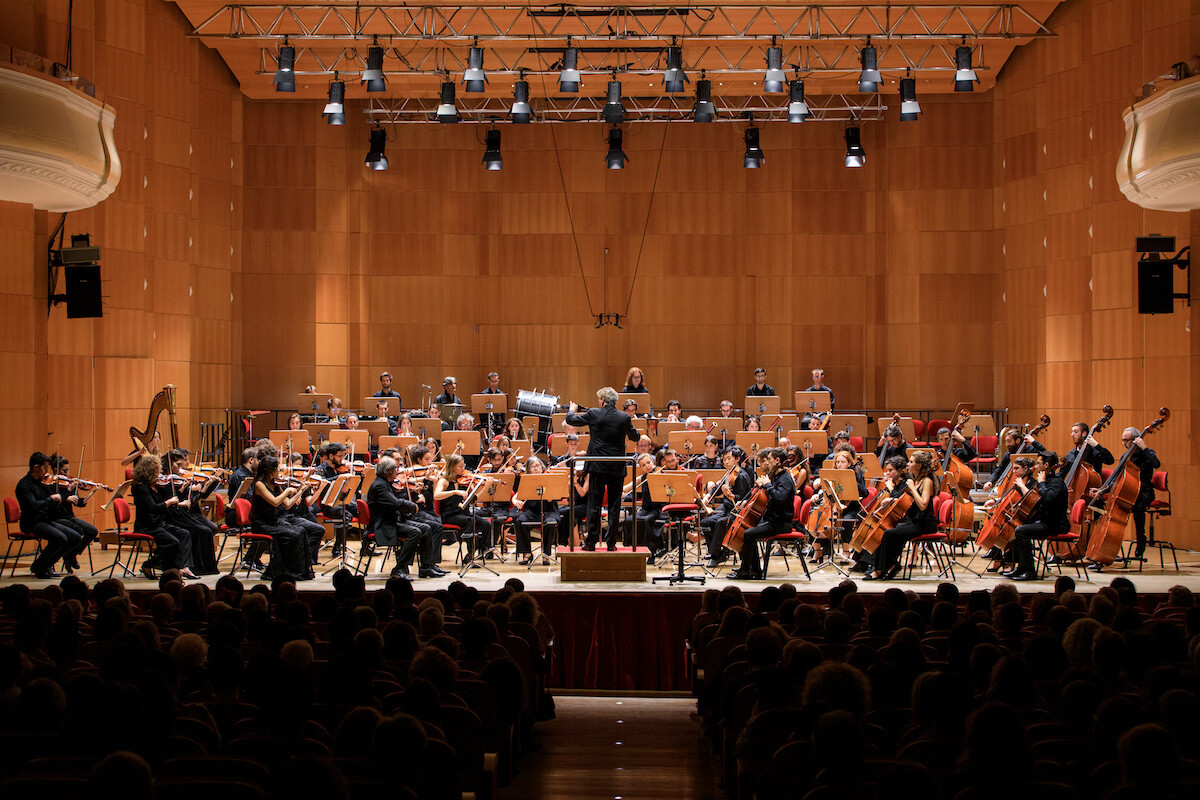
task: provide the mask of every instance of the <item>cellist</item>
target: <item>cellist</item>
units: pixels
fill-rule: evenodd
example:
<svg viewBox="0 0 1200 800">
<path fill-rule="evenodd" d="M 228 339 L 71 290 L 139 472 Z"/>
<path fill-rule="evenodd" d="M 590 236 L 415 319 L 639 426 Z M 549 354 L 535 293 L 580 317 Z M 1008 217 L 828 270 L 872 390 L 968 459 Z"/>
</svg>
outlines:
<svg viewBox="0 0 1200 800">
<path fill-rule="evenodd" d="M 729 474 L 729 478 L 723 478 L 713 502 L 720 501 L 719 507 L 714 512 L 700 519 L 700 525 L 706 536 L 709 556 L 706 566 L 710 569 L 715 568 L 726 559 L 727 552 L 723 546 L 723 542 L 730 523 L 735 515 L 735 506 L 747 496 L 754 483 L 754 479 L 744 466 L 746 454 L 744 449 L 736 444 L 726 450 L 722 456 L 724 466 Z"/>
<path fill-rule="evenodd" d="M 988 479 L 983 486 L 984 491 L 990 490 L 1005 474 L 1009 468 L 1011 459 L 1022 446 L 1022 434 L 1015 428 L 1006 428 L 1002 435 L 1003 449 L 994 469 Z M 1034 453 L 1042 451 L 1044 448 L 1037 439 L 1030 434 L 1026 434 L 1023 438 L 1024 444 L 1028 446 Z"/>
<path fill-rule="evenodd" d="M 875 573 L 864 576 L 864 580 L 893 579 L 900 570 L 899 559 L 905 543 L 917 536 L 933 532 L 937 526 L 933 499 L 937 491 L 932 457 L 926 450 L 910 454 L 907 464 L 910 477 L 898 486 L 913 496 L 913 502 L 903 518 L 894 527 L 884 531 L 879 547 L 874 551 Z"/>
<path fill-rule="evenodd" d="M 1135 502 L 1130 512 L 1134 521 L 1136 536 L 1135 558 L 1143 559 L 1147 541 L 1145 532 L 1146 522 L 1146 510 L 1154 499 L 1153 473 L 1162 465 L 1155 452 L 1149 448 L 1141 435 L 1141 431 L 1135 427 L 1127 427 L 1122 434 L 1122 442 L 1127 449 L 1136 448 L 1131 453 L 1128 460 L 1133 467 L 1139 470 L 1140 488 Z M 1110 453 L 1108 463 L 1114 462 Z M 1097 497 L 1104 496 L 1097 492 Z"/>
<path fill-rule="evenodd" d="M 1033 561 L 1032 539 L 1042 539 L 1068 531 L 1070 527 L 1068 512 L 1068 491 L 1064 480 L 1056 471 L 1059 460 L 1057 454 L 1049 450 L 1038 452 L 1031 472 L 1026 475 L 1023 466 L 1029 460 L 1021 456 L 1014 464 L 1014 468 L 1022 467 L 1015 472 L 1014 490 L 1024 494 L 1031 488 L 1036 489 L 1040 497 L 1030 512 L 1026 522 L 1015 529 L 1012 547 L 1017 567 L 1004 575 L 1015 581 L 1035 580 L 1039 577 Z M 1042 480 L 1033 487 L 1029 485 L 1030 479 L 1040 475 Z"/>
<path fill-rule="evenodd" d="M 759 540 L 792 530 L 796 487 L 790 472 L 783 465 L 783 452 L 777 448 L 766 448 L 757 454 L 759 468 L 764 474 L 757 477 L 756 483 L 767 494 L 767 504 L 759 523 L 745 531 L 743 543 L 740 553 L 741 563 L 739 569 L 729 575 L 734 580 L 759 579 L 764 578 L 758 547 Z"/>
<path fill-rule="evenodd" d="M 941 427 L 936 433 L 940 455 L 944 455 L 948 447 L 952 448 L 952 454 L 964 464 L 968 463 L 978 457 L 978 453 L 958 430 L 952 432 L 950 428 Z M 950 443 L 953 437 L 953 444 Z"/>
</svg>

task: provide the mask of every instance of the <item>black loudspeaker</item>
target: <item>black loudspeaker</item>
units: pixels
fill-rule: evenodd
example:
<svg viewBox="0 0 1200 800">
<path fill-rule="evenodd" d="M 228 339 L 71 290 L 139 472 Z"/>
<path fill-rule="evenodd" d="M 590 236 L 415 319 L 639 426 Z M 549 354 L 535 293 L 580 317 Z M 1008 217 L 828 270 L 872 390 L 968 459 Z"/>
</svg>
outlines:
<svg viewBox="0 0 1200 800">
<path fill-rule="evenodd" d="M 102 317 L 101 276 L 99 266 L 91 265 L 89 266 L 73 266 L 65 267 L 67 306 L 67 318 L 78 318 Z"/>
<path fill-rule="evenodd" d="M 1138 313 L 1143 314 L 1170 314 L 1174 311 L 1173 261 L 1144 260 L 1138 263 Z"/>
</svg>

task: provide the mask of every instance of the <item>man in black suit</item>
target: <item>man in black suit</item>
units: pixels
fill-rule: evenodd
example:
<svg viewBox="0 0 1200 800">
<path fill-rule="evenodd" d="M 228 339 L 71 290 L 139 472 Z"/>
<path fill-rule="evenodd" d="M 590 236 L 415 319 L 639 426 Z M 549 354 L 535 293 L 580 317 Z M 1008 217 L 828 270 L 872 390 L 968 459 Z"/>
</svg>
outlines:
<svg viewBox="0 0 1200 800">
<path fill-rule="evenodd" d="M 638 442 L 639 434 L 633 426 L 629 415 L 615 408 L 619 394 L 611 387 L 604 387 L 596 393 L 601 404 L 599 408 L 590 409 L 581 414 L 575 402 L 570 404 L 566 423 L 575 427 L 588 426 L 590 431 L 588 456 L 625 456 L 625 440 Z M 609 526 L 606 541 L 608 550 L 615 550 L 626 463 L 613 461 L 586 461 L 585 470 L 589 475 L 588 510 L 588 534 L 582 549 L 594 551 L 600 536 L 601 520 L 600 510 L 604 502 L 604 493 L 608 490 Z"/>
<path fill-rule="evenodd" d="M 440 577 L 446 573 L 433 563 L 433 544 L 430 525 L 416 520 L 418 506 L 411 501 L 398 495 L 391 485 L 397 471 L 397 463 L 391 457 L 385 456 L 378 459 L 376 477 L 368 489 L 367 502 L 371 517 L 370 531 L 374 533 L 376 545 L 397 547 L 396 565 L 390 576 L 410 580 L 409 568 L 415 555 L 420 557 L 419 578 Z"/>
</svg>

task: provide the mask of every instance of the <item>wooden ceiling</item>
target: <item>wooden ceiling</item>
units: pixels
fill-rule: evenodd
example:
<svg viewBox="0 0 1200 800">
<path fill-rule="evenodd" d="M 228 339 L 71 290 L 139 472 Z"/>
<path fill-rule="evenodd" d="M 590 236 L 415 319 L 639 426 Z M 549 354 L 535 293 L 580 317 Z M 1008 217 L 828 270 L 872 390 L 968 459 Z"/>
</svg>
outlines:
<svg viewBox="0 0 1200 800">
<path fill-rule="evenodd" d="M 952 92 L 955 48 L 964 42 L 970 46 L 979 81 L 976 91 L 988 91 L 1013 50 L 1035 38 L 1054 35 L 1044 25 L 1059 0 L 1028 0 L 1016 4 L 931 0 L 918 5 L 805 2 L 801 3 L 692 5 L 687 7 L 655 0 L 629 5 L 595 4 L 563 6 L 514 5 L 469 0 L 453 6 L 400 5 L 373 0 L 296 4 L 228 4 L 213 0 L 174 0 L 193 26 L 193 34 L 222 55 L 248 98 L 324 100 L 335 69 L 346 83 L 346 100 L 386 98 L 385 102 L 436 103 L 442 80 L 454 80 L 460 99 L 493 98 L 494 104 L 510 98 L 519 72 L 524 70 L 535 106 L 585 101 L 603 103 L 607 82 L 614 76 L 623 83 L 624 96 L 643 98 L 646 108 L 668 100 L 690 106 L 701 70 L 706 70 L 718 107 L 757 95 L 762 103 L 767 47 L 782 47 L 786 77 L 803 77 L 808 97 L 845 95 L 867 105 L 868 98 L 858 94 L 859 52 L 869 36 L 878 53 L 883 102 L 897 102 L 898 81 L 911 71 L 919 94 Z M 358 84 L 368 48 L 376 38 L 385 51 L 386 92 L 370 95 Z M 559 92 L 556 78 L 568 35 L 578 49 L 582 86 L 578 96 Z M 682 94 L 667 96 L 662 85 L 666 47 L 674 42 L 682 48 L 683 65 L 690 80 Z M 275 57 L 285 38 L 296 51 L 296 92 L 274 91 Z M 477 36 L 489 82 L 482 95 L 465 95 L 461 76 Z M 786 106 L 786 92 L 764 96 Z"/>
</svg>

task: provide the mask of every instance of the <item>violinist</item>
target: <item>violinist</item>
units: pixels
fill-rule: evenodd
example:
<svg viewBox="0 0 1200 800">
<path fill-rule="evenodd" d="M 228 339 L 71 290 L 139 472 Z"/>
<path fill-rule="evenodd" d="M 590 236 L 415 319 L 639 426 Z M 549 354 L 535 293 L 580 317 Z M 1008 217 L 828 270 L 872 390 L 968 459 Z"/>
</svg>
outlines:
<svg viewBox="0 0 1200 800">
<path fill-rule="evenodd" d="M 936 432 L 939 455 L 943 457 L 947 449 L 951 446 L 953 456 L 966 464 L 978 457 L 978 453 L 960 432 L 956 430 L 952 432 L 950 428 L 942 427 Z M 950 443 L 953 437 L 953 444 Z"/>
<path fill-rule="evenodd" d="M 171 450 L 161 458 L 162 474 L 168 478 L 157 487 L 159 495 L 165 501 L 176 500 L 167 508 L 163 525 L 182 543 L 186 541 L 190 555 L 186 563 L 196 574 L 216 574 L 212 531 L 191 510 L 201 502 L 197 493 L 202 490 L 204 484 L 194 479 L 191 474 L 184 474 L 187 457 L 182 450 Z"/>
<path fill-rule="evenodd" d="M 875 572 L 864 576 L 864 580 L 889 580 L 895 577 L 901 567 L 899 560 L 904 544 L 917 536 L 932 533 L 937 527 L 936 515 L 933 500 L 937 492 L 932 456 L 926 450 L 910 454 L 907 464 L 910 477 L 898 471 L 904 460 L 898 456 L 890 457 L 888 463 L 895 467 L 897 474 L 896 479 L 889 476 L 886 485 L 893 498 L 906 491 L 913 497 L 913 502 L 904 516 L 894 527 L 884 531 L 881 542 L 874 553 Z"/>
<path fill-rule="evenodd" d="M 201 575 L 218 574 L 218 570 L 213 543 L 215 537 L 221 534 L 219 526 L 203 512 L 203 501 L 209 498 L 222 481 L 221 473 L 215 470 L 193 470 L 190 461 L 190 451 L 181 448 L 179 452 L 183 457 L 181 469 L 193 475 L 193 481 L 189 491 L 191 502 L 187 510 L 189 529 L 198 538 L 193 546 L 193 571 Z"/>
<path fill-rule="evenodd" d="M 21 513 L 21 528 L 44 542 L 40 553 L 30 567 L 34 577 L 45 579 L 59 577 L 52 568 L 61 557 L 67 565 L 80 552 L 81 534 L 58 517 L 60 505 L 71 496 L 51 482 L 52 472 L 49 458 L 41 452 L 35 452 L 30 456 L 28 473 L 17 482 L 16 493 Z"/>
<path fill-rule="evenodd" d="M 775 396 L 777 391 L 766 382 L 767 374 L 765 368 L 761 367 L 757 367 L 754 371 L 754 379 L 755 383 L 746 390 L 746 396 Z"/>
<path fill-rule="evenodd" d="M 298 486 L 300 501 L 291 508 L 281 512 L 287 522 L 300 530 L 312 564 L 318 563 L 319 552 L 325 531 L 324 527 L 318 522 L 309 504 L 315 504 L 317 496 L 326 488 L 327 483 L 303 468 L 303 456 L 298 453 L 291 453 L 291 457 L 289 485 Z"/>
<path fill-rule="evenodd" d="M 515 452 L 508 448 L 502 449 L 493 447 L 488 449 L 482 463 L 480 472 L 484 474 L 494 474 L 519 472 L 521 468 L 512 466 L 516 463 Z M 509 522 L 512 515 L 507 501 L 481 501 L 480 507 L 492 521 L 492 529 L 499 531 Z M 481 494 L 481 500 L 488 495 L 487 486 Z"/>
<path fill-rule="evenodd" d="M 984 491 L 990 490 L 1001 478 L 1009 468 L 1012 458 L 1022 446 L 1022 437 L 1028 448 L 1027 452 L 1032 455 L 1042 451 L 1044 447 L 1034 436 L 1027 434 L 1023 437 L 1016 428 L 1006 428 L 1002 434 L 1002 451 L 995 468 L 983 486 Z"/>
<path fill-rule="evenodd" d="M 710 435 L 705 437 L 704 444 L 704 451 L 703 455 L 694 456 L 689 468 L 694 469 L 720 469 L 723 465 L 723 460 L 719 452 L 720 441 L 715 437 Z"/>
<path fill-rule="evenodd" d="M 1122 434 L 1122 442 L 1127 450 L 1133 448 L 1128 460 L 1131 469 L 1138 469 L 1140 481 L 1139 492 L 1130 512 L 1134 522 L 1136 536 L 1135 559 L 1142 560 L 1147 545 L 1146 530 L 1146 510 L 1155 497 L 1153 482 L 1154 471 L 1160 468 L 1161 464 L 1154 450 L 1149 448 L 1141 435 L 1141 431 L 1135 427 L 1127 427 Z M 1098 498 L 1104 497 L 1096 489 Z"/>
<path fill-rule="evenodd" d="M 69 573 L 80 568 L 77 556 L 85 551 L 98 536 L 98 531 L 95 526 L 75 516 L 74 507 L 83 508 L 94 493 L 102 487 L 99 483 L 93 483 L 86 487 L 71 478 L 69 461 L 56 453 L 50 456 L 51 467 L 56 476 L 60 495 L 65 495 L 55 512 L 55 520 L 75 530 L 80 535 L 81 540 L 76 551 L 66 553 L 63 557 L 63 568 Z"/>
<path fill-rule="evenodd" d="M 253 532 L 271 536 L 273 557 L 267 568 L 262 574 L 264 580 L 283 574 L 290 574 L 298 580 L 309 580 L 314 578 L 310 554 L 306 552 L 301 530 L 291 524 L 280 514 L 281 510 L 290 508 L 300 502 L 299 490 L 295 487 L 281 487 L 279 479 L 279 464 L 275 455 L 264 455 L 259 459 L 251 499 L 251 527 Z"/>
<path fill-rule="evenodd" d="M 413 520 L 426 524 L 430 529 L 429 543 L 430 555 L 430 564 L 440 569 L 441 549 L 445 533 L 441 519 L 434 511 L 434 490 L 439 474 L 433 469 L 434 453 L 422 445 L 414 445 L 409 451 L 409 458 L 417 470 L 423 473 L 408 481 L 406 496 L 419 507 Z"/>
<path fill-rule="evenodd" d="M 588 455 L 607 457 L 625 457 L 625 440 L 638 442 L 639 438 L 629 415 L 616 409 L 617 393 L 613 388 L 605 386 L 595 393 L 602 406 L 579 413 L 579 407 L 572 401 L 565 421 L 572 426 L 589 426 L 591 436 Z M 606 542 L 609 550 L 615 550 L 622 494 L 621 490 L 627 461 L 587 461 L 584 470 L 589 473 L 588 519 L 588 535 L 582 549 L 594 550 L 600 537 L 601 523 L 600 509 L 605 503 L 606 494 L 610 522 Z"/>
<path fill-rule="evenodd" d="M 832 458 L 833 469 L 850 469 L 854 474 L 859 497 L 865 499 L 868 492 L 865 477 L 856 452 L 849 443 L 840 443 L 835 446 Z M 840 515 L 840 521 L 842 528 L 842 538 L 845 543 L 851 540 L 855 526 L 863 515 L 861 500 L 852 500 L 843 506 Z"/>
<path fill-rule="evenodd" d="M 1032 473 L 1015 472 L 1014 490 L 1023 494 L 1031 488 L 1036 489 L 1040 497 L 1030 512 L 1026 522 L 1015 529 L 1012 546 L 1017 566 L 1005 575 L 1015 581 L 1035 580 L 1039 577 L 1033 561 L 1032 539 L 1042 539 L 1069 531 L 1070 525 L 1068 514 L 1068 491 L 1064 480 L 1056 471 L 1059 460 L 1057 454 L 1047 449 L 1037 453 Z M 1034 486 L 1029 485 L 1038 475 L 1042 480 Z M 1025 457 L 1019 457 L 1016 463 L 1029 462 Z"/>
<path fill-rule="evenodd" d="M 900 456 L 907 464 L 907 455 L 908 446 L 904 439 L 902 430 L 896 423 L 886 426 L 874 451 L 881 464 L 895 456 Z"/>
<path fill-rule="evenodd" d="M 1091 467 L 1099 475 L 1104 466 L 1113 464 L 1115 459 L 1112 453 L 1106 448 L 1101 445 L 1089 434 L 1090 428 L 1085 422 L 1077 422 L 1071 427 L 1072 447 L 1064 457 L 1062 471 L 1066 474 L 1070 471 L 1075 459 L 1080 457 L 1084 459 L 1083 463 Z"/>
<path fill-rule="evenodd" d="M 759 551 L 759 541 L 774 535 L 791 532 L 794 513 L 796 486 L 789 471 L 783 467 L 784 453 L 777 448 L 765 448 L 757 453 L 759 474 L 754 483 L 766 493 L 767 502 L 759 523 L 745 531 L 743 543 L 740 553 L 741 566 L 731 574 L 729 578 L 737 580 L 760 579 L 764 578 Z"/>
<path fill-rule="evenodd" d="M 472 479 L 465 467 L 465 463 L 462 456 L 455 453 L 448 453 L 444 460 L 443 473 L 437 482 L 433 497 L 440 505 L 440 516 L 444 525 L 453 525 L 458 527 L 462 538 L 471 539 L 482 536 L 486 539 L 482 550 L 490 549 L 491 518 L 484 512 L 471 508 L 464 508 L 463 503 L 467 498 Z M 446 531 L 448 539 L 451 532 Z"/>
<path fill-rule="evenodd" d="M 636 393 L 648 393 L 648 390 L 644 384 L 644 376 L 640 368 L 636 367 L 632 367 L 628 370 L 624 388 L 621 391 L 622 394 Z"/>
<path fill-rule="evenodd" d="M 715 568 L 726 560 L 728 553 L 722 545 L 729 525 L 736 513 L 735 506 L 744 499 L 754 485 L 754 479 L 744 466 L 746 455 L 745 450 L 736 444 L 727 449 L 721 458 L 727 473 L 717 484 L 708 487 L 708 492 L 717 491 L 713 503 L 717 503 L 715 510 L 700 520 L 700 526 L 705 535 L 709 556 L 706 566 L 710 569 Z"/>
<path fill-rule="evenodd" d="M 651 454 L 653 450 L 653 440 L 648 436 L 643 434 L 639 436 L 635 446 L 635 455 Z"/>
<path fill-rule="evenodd" d="M 326 519 L 331 521 L 334 532 L 334 543 L 331 556 L 335 558 L 342 556 L 346 546 L 346 531 L 349 522 L 356 512 L 356 508 L 349 504 L 334 506 L 326 504 L 323 491 L 316 508 Z M 330 484 L 350 468 L 344 464 L 346 449 L 345 445 L 337 442 L 326 442 L 317 452 L 319 463 L 314 471 L 315 475 Z"/>
<path fill-rule="evenodd" d="M 662 534 L 666 519 L 662 510 L 666 504 L 653 501 L 645 476 L 655 471 L 655 458 L 648 454 L 638 456 L 634 480 L 623 486 L 622 498 L 632 502 L 635 489 L 638 493 L 638 507 L 635 522 L 636 529 L 640 534 L 650 552 L 647 560 L 651 565 L 659 558 L 666 554 L 667 550 Z M 673 451 L 668 450 L 676 465 L 678 460 Z M 613 524 L 610 517 L 610 530 Z M 665 460 L 662 468 L 666 469 Z"/>
<path fill-rule="evenodd" d="M 415 519 L 419 509 L 417 504 L 397 493 L 393 486 L 398 470 L 397 462 L 391 456 L 382 456 L 376 464 L 376 476 L 367 492 L 367 503 L 370 514 L 370 530 L 378 545 L 396 548 L 396 564 L 389 576 L 411 580 L 409 570 L 415 555 L 420 555 L 419 577 L 429 579 L 447 574 L 433 563 L 433 543 L 430 526 Z"/>
<path fill-rule="evenodd" d="M 151 455 L 145 455 L 134 464 L 131 492 L 136 510 L 133 528 L 134 532 L 148 534 L 155 539 L 155 551 L 142 563 L 141 572 L 147 579 L 155 579 L 154 569 L 178 568 L 185 578 L 196 578 L 189 565 L 191 560 L 191 539 L 185 532 L 182 537 L 166 524 L 167 510 L 179 503 L 178 498 L 172 495 L 165 499 L 157 490 L 156 485 L 161 474 L 161 458 Z"/>
<path fill-rule="evenodd" d="M 790 444 L 785 447 L 778 448 L 783 452 L 784 462 L 783 466 L 791 472 L 794 482 L 798 488 L 807 484 L 810 478 L 809 463 L 804 457 L 799 445 Z"/>
<path fill-rule="evenodd" d="M 528 525 L 539 522 L 542 527 L 542 559 L 548 558 L 557 539 L 561 513 L 556 501 L 548 500 L 513 500 L 519 513 L 511 519 L 515 526 L 517 563 L 523 566 L 529 566 L 533 560 L 531 539 Z M 545 464 L 537 456 L 532 456 L 525 463 L 523 472 L 533 475 L 540 475 L 546 472 Z"/>
</svg>

